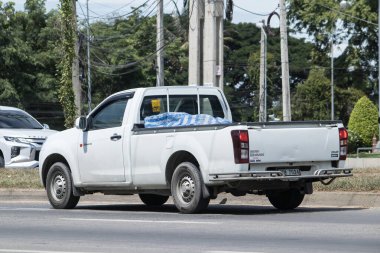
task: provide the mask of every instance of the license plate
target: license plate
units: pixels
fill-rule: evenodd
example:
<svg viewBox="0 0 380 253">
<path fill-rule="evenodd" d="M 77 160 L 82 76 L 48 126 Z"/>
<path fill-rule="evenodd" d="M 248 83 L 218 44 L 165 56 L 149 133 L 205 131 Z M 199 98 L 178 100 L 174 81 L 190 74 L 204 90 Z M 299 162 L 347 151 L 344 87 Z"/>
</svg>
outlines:
<svg viewBox="0 0 380 253">
<path fill-rule="evenodd" d="M 301 171 L 298 169 L 279 169 L 279 171 L 283 172 L 285 176 L 297 176 L 301 175 Z"/>
</svg>

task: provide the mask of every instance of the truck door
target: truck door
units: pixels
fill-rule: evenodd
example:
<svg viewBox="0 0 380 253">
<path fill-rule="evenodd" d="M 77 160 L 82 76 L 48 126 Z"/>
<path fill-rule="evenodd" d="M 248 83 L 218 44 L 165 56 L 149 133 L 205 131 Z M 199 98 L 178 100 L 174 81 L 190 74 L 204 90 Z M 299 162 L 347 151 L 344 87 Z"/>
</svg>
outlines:
<svg viewBox="0 0 380 253">
<path fill-rule="evenodd" d="M 78 162 L 80 171 L 81 181 L 85 183 L 116 182 L 126 182 L 123 157 L 124 128 L 122 124 L 125 110 L 129 98 L 122 97 L 124 98 L 116 98 L 104 103 L 93 113 L 88 118 L 88 125 L 87 130 L 82 133 L 79 141 Z"/>
</svg>

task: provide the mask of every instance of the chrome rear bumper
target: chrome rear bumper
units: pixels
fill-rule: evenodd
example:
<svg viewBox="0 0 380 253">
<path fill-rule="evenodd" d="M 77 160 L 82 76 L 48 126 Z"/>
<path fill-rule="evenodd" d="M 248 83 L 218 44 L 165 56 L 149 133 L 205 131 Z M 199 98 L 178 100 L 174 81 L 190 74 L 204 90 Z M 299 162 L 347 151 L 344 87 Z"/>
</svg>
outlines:
<svg viewBox="0 0 380 253">
<path fill-rule="evenodd" d="M 251 180 L 272 180 L 291 181 L 295 181 L 303 179 L 320 179 L 322 180 L 331 178 L 344 177 L 348 177 L 353 176 L 351 168 L 337 169 L 324 169 L 316 170 L 313 175 L 288 176 L 287 176 L 281 171 L 256 171 L 233 173 L 223 173 L 209 174 L 210 178 L 209 181 L 230 181 Z"/>
</svg>

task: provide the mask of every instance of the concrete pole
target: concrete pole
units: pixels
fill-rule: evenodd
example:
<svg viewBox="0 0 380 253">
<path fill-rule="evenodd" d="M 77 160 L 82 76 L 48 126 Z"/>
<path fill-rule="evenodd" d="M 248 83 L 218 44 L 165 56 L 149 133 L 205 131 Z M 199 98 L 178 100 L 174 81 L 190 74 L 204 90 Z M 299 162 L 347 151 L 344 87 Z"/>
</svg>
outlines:
<svg viewBox="0 0 380 253">
<path fill-rule="evenodd" d="M 281 48 L 281 53 L 282 75 L 282 88 L 283 110 L 283 121 L 291 121 L 291 113 L 290 98 L 289 75 L 289 69 L 288 50 L 287 29 L 286 8 L 285 4 L 285 0 L 280 0 L 280 26 Z"/>
<path fill-rule="evenodd" d="M 266 78 L 267 63 L 266 52 L 267 36 L 263 26 L 261 28 L 261 38 L 260 45 L 261 43 L 260 64 L 260 80 L 259 101 L 259 122 L 266 122 L 266 82 L 267 76 Z"/>
<path fill-rule="evenodd" d="M 331 37 L 331 120 L 334 120 L 334 48 L 333 50 L 334 42 L 333 40 L 334 32 L 333 30 Z"/>
<path fill-rule="evenodd" d="M 75 43 L 75 54 L 72 65 L 72 84 L 74 95 L 74 101 L 76 109 L 76 115 L 78 118 L 81 114 L 82 106 L 82 92 L 81 83 L 79 78 L 80 74 L 79 67 L 79 56 L 78 58 L 79 52 L 79 39 L 77 39 Z M 75 27 L 75 33 L 77 33 L 77 26 L 76 5 L 76 0 L 72 0 L 73 8 L 73 24 Z"/>
<path fill-rule="evenodd" d="M 90 28 L 89 13 L 88 0 L 87 1 L 87 61 L 88 69 L 87 73 L 88 91 L 88 113 L 92 112 L 91 111 L 92 96 L 91 85 L 91 71 L 90 52 Z"/>
<path fill-rule="evenodd" d="M 205 0 L 205 10 L 204 33 L 203 44 L 204 48 L 203 53 L 203 82 L 205 86 L 212 86 L 216 87 L 223 88 L 223 26 L 224 4 L 223 0 Z"/>
<path fill-rule="evenodd" d="M 157 37 L 156 41 L 157 59 L 157 68 L 156 73 L 157 71 L 157 79 L 156 86 L 164 86 L 164 60 L 163 55 L 164 39 L 164 35 L 163 14 L 163 0 L 156 0 L 158 1 L 157 6 L 158 6 L 157 17 Z"/>
<path fill-rule="evenodd" d="M 203 33 L 205 5 L 204 0 L 190 0 L 189 5 L 189 75 L 188 84 L 191 86 L 203 86 L 203 74 L 202 76 L 203 66 Z"/>
</svg>

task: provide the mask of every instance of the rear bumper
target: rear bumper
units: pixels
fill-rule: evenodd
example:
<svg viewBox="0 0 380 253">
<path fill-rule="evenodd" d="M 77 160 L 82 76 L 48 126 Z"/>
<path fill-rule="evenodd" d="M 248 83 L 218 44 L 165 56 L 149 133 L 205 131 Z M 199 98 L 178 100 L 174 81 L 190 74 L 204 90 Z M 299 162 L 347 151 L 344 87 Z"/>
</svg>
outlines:
<svg viewBox="0 0 380 253">
<path fill-rule="evenodd" d="M 313 175 L 288 176 L 287 176 L 281 171 L 255 171 L 247 172 L 231 173 L 227 173 L 209 174 L 210 178 L 209 180 L 213 182 L 230 181 L 236 181 L 247 180 L 252 181 L 269 180 L 296 181 L 306 179 L 321 179 L 321 180 L 333 178 L 344 177 L 348 177 L 353 176 L 351 168 L 344 168 L 340 169 L 333 168 L 335 169 L 320 169 L 315 171 Z"/>
</svg>

